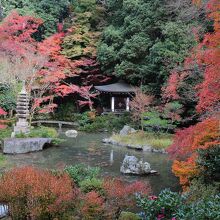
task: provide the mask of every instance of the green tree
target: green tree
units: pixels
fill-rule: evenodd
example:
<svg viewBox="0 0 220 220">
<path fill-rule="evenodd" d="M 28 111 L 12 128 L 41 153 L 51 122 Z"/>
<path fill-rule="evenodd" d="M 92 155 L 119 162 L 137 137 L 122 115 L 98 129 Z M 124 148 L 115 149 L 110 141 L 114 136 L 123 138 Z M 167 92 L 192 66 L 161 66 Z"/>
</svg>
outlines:
<svg viewBox="0 0 220 220">
<path fill-rule="evenodd" d="M 190 48 L 194 45 L 195 41 L 191 30 L 191 26 L 181 20 L 177 20 L 177 16 L 168 10 L 167 11 L 165 1 L 158 0 L 154 1 L 148 0 L 128 0 L 124 1 L 108 0 L 107 5 L 109 17 L 108 20 L 109 24 L 104 30 L 98 50 L 98 59 L 101 64 L 102 70 L 107 74 L 112 74 L 125 79 L 134 84 L 142 83 L 145 89 L 159 96 L 161 87 L 169 76 L 171 70 L 178 65 L 182 63 Z"/>
</svg>

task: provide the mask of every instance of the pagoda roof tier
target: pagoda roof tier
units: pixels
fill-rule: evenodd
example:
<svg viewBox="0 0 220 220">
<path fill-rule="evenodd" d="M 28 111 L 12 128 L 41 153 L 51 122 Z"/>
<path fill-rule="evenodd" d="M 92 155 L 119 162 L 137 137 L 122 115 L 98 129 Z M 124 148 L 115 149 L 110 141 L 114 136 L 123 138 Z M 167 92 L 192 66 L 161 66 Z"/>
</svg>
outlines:
<svg viewBox="0 0 220 220">
<path fill-rule="evenodd" d="M 17 112 L 21 114 L 24 113 L 29 113 L 29 110 L 27 109 L 23 110 L 25 109 L 16 109 Z"/>
<path fill-rule="evenodd" d="M 26 102 L 21 102 L 17 103 L 17 108 L 18 106 L 21 107 L 29 107 L 29 104 Z"/>
<path fill-rule="evenodd" d="M 29 118 L 30 115 L 28 114 L 17 114 L 15 115 L 19 118 L 25 118 L 23 119 Z"/>
</svg>

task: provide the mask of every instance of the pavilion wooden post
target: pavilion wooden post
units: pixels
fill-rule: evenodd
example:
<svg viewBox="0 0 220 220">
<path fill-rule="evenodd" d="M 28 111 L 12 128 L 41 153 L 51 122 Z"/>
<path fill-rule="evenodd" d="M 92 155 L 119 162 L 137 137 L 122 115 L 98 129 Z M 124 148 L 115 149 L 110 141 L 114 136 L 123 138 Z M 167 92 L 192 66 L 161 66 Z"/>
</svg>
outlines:
<svg viewBox="0 0 220 220">
<path fill-rule="evenodd" d="M 130 110 L 129 106 L 130 98 L 128 96 L 126 99 L 126 111 L 129 111 Z"/>
<path fill-rule="evenodd" d="M 111 98 L 111 111 L 114 112 L 115 110 L 115 97 L 113 95 Z"/>
</svg>

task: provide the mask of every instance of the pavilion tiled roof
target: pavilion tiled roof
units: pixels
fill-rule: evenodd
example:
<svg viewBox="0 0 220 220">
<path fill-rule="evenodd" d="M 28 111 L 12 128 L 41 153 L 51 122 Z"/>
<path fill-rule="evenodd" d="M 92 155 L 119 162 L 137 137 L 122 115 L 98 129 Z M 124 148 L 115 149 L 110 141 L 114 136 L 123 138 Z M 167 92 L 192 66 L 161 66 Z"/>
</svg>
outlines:
<svg viewBox="0 0 220 220">
<path fill-rule="evenodd" d="M 133 87 L 130 85 L 122 81 L 119 81 L 119 82 L 111 84 L 100 86 L 95 86 L 95 89 L 102 93 L 102 92 L 105 93 L 122 93 L 120 94 L 134 93 L 134 87 Z"/>
</svg>

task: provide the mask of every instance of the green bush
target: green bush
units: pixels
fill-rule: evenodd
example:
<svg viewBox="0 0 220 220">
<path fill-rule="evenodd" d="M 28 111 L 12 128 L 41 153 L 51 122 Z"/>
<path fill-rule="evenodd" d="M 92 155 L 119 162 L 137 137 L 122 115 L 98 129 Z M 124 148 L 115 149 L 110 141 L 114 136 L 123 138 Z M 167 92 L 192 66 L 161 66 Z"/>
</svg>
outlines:
<svg viewBox="0 0 220 220">
<path fill-rule="evenodd" d="M 98 193 L 101 195 L 105 194 L 104 193 L 103 185 L 103 181 L 100 179 L 94 178 L 90 178 L 92 179 L 86 179 L 81 182 L 80 183 L 79 185 L 81 190 L 83 191 L 81 192 L 87 193 L 93 191 L 97 192 Z"/>
<path fill-rule="evenodd" d="M 53 115 L 53 118 L 58 120 L 65 121 L 76 121 L 78 116 L 76 108 L 76 105 L 74 103 L 70 102 L 67 103 L 61 104 L 60 104 L 56 110 Z"/>
<path fill-rule="evenodd" d="M 146 130 L 151 131 L 157 131 L 157 132 L 173 130 L 176 126 L 172 124 L 170 120 L 163 118 L 162 118 L 161 114 L 157 111 L 148 111 L 150 112 L 145 112 L 143 116 L 144 116 L 144 126 Z"/>
<path fill-rule="evenodd" d="M 84 127 L 92 123 L 92 121 L 89 116 L 88 113 L 89 112 L 85 112 L 81 114 L 77 114 L 76 117 L 77 120 L 80 126 L 80 130 L 83 130 Z"/>
<path fill-rule="evenodd" d="M 26 134 L 22 133 L 16 134 L 16 138 L 47 138 L 52 138 L 51 144 L 56 145 L 58 145 L 65 141 L 66 140 L 58 138 L 58 134 L 56 130 L 57 129 L 46 127 L 41 126 L 41 127 L 32 128 L 30 132 L 31 133 Z"/>
<path fill-rule="evenodd" d="M 120 215 L 119 220 L 140 220 L 140 217 L 135 214 L 131 212 L 125 212 L 123 211 Z"/>
<path fill-rule="evenodd" d="M 26 134 L 22 133 L 18 134 L 16 134 L 16 138 L 25 138 L 29 137 L 32 138 L 36 137 L 47 138 L 56 138 L 58 137 L 58 133 L 57 133 L 56 129 L 47 127 L 40 126 L 42 127 L 32 128 L 30 132 L 31 133 Z"/>
<path fill-rule="evenodd" d="M 9 86 L 1 84 L 0 85 L 0 97 L 1 109 L 2 107 L 5 111 L 9 112 L 7 111 L 15 110 L 16 106 L 16 91 L 14 91 L 14 89 Z"/>
<path fill-rule="evenodd" d="M 152 220 L 161 215 L 162 215 L 167 219 L 171 218 L 173 214 L 182 204 L 182 198 L 179 194 L 175 192 L 172 192 L 168 189 L 164 189 L 166 190 L 161 191 L 158 197 L 152 197 L 142 198 L 138 196 L 137 199 L 138 206 L 142 208 L 144 212 L 144 216 L 146 217 L 146 220 Z"/>
<path fill-rule="evenodd" d="M 191 181 L 189 190 L 185 193 L 184 194 L 187 200 L 187 202 L 193 202 L 197 201 L 201 199 L 207 199 L 211 196 L 212 196 L 216 195 L 219 191 L 218 190 L 218 186 L 209 184 L 204 184 L 203 180 L 204 179 L 200 177 L 200 179 L 195 179 Z"/>
<path fill-rule="evenodd" d="M 12 130 L 11 128 L 7 128 L 5 129 L 1 129 L 0 134 L 0 141 L 3 141 L 3 139 L 8 138 L 12 137 L 11 136 Z"/>
<path fill-rule="evenodd" d="M 104 130 L 112 131 L 114 130 L 116 131 L 122 129 L 125 124 L 129 124 L 131 122 L 130 118 L 130 114 L 128 113 L 129 114 L 125 114 L 118 116 L 112 114 L 97 116 L 92 120 L 87 116 L 82 117 L 82 118 L 79 122 L 81 126 L 80 129 L 84 131 L 90 132 Z"/>
<path fill-rule="evenodd" d="M 75 184 L 79 186 L 81 182 L 85 180 L 89 180 L 97 177 L 100 173 L 100 168 L 96 167 L 90 167 L 83 164 L 76 164 L 78 165 L 70 166 L 67 167 L 63 170 L 68 173 L 68 175 L 72 178 L 75 183 Z"/>
<path fill-rule="evenodd" d="M 6 161 L 7 163 L 5 155 L 2 153 L 0 153 L 0 166 L 1 166 L 5 165 Z M 0 175 L 1 177 L 1 173 Z"/>
<path fill-rule="evenodd" d="M 198 158 L 197 163 L 200 169 L 201 170 L 200 175 L 203 179 L 205 183 L 211 183 L 209 184 L 216 183 L 220 183 L 220 145 L 217 145 L 204 150 L 201 150 L 203 149 L 198 150 Z"/>
<path fill-rule="evenodd" d="M 56 138 L 58 137 L 58 133 L 57 133 L 56 129 L 47 127 L 40 126 L 42 127 L 32 129 L 29 134 L 28 136 L 31 137 L 36 137 L 51 138 Z"/>
<path fill-rule="evenodd" d="M 220 193 L 219 195 L 211 196 L 210 195 L 209 199 L 201 199 L 196 202 L 189 205 L 183 205 L 178 209 L 174 215 L 174 216 L 176 219 L 187 220 L 191 219 L 200 220 L 213 220 L 220 219 Z"/>
<path fill-rule="evenodd" d="M 172 192 L 168 189 L 164 189 L 157 198 L 156 196 L 150 197 L 145 197 L 137 196 L 137 203 L 139 207 L 144 211 L 139 214 L 143 220 L 149 220 L 162 219 L 166 220 L 175 219 L 187 220 L 191 219 L 200 220 L 215 220 L 220 218 L 220 194 L 207 196 L 206 198 L 200 198 L 196 201 L 190 202 L 186 195 L 182 195 L 178 193 Z"/>
</svg>

